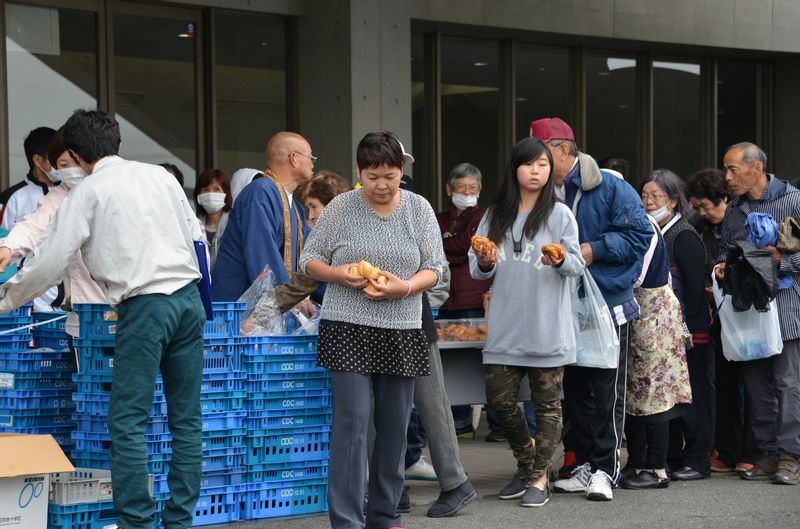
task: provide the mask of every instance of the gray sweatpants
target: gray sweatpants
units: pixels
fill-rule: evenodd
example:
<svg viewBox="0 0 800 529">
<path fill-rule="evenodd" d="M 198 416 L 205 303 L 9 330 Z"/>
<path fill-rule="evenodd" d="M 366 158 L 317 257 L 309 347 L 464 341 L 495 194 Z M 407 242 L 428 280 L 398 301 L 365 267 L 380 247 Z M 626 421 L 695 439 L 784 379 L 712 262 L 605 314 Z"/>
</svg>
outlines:
<svg viewBox="0 0 800 529">
<path fill-rule="evenodd" d="M 437 343 L 431 343 L 429 352 L 430 368 L 431 375 L 416 378 L 415 383 L 413 401 L 426 432 L 432 461 L 442 491 L 451 491 L 467 481 L 467 476 L 461 463 L 455 429 L 448 396 L 445 391 L 440 354 Z"/>
<path fill-rule="evenodd" d="M 386 529 L 392 526 L 401 526 L 400 517 L 396 512 L 404 481 L 404 457 L 407 443 L 406 436 L 414 390 L 414 378 L 378 374 L 368 375 L 346 372 L 332 372 L 332 388 L 334 413 L 329 468 L 328 492 L 329 514 L 332 529 Z M 363 510 L 365 479 L 367 473 L 368 433 L 373 396 L 375 406 L 374 421 L 376 436 L 369 468 L 368 501 L 366 519 Z"/>
<path fill-rule="evenodd" d="M 753 434 L 759 450 L 778 450 L 800 458 L 800 340 L 784 341 L 783 349 L 780 354 L 761 360 L 742 362 L 741 366 L 747 394 L 751 408 Z"/>
</svg>

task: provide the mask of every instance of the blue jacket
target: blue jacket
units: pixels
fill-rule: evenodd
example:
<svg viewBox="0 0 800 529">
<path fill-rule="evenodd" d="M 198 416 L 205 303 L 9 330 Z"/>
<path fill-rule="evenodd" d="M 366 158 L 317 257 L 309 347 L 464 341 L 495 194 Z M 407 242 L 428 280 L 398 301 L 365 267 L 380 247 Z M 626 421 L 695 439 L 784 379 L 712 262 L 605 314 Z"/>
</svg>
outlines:
<svg viewBox="0 0 800 529">
<path fill-rule="evenodd" d="M 284 262 L 284 226 L 282 192 L 273 181 L 267 178 L 259 178 L 250 183 L 237 197 L 221 242 L 212 276 L 212 298 L 216 301 L 236 301 L 268 265 L 274 276 L 274 285 L 281 285 L 289 282 L 289 275 Z M 299 216 L 306 238 L 309 230 L 305 222 L 305 213 L 295 200 L 290 212 L 292 252 L 295 264 L 299 257 L 297 221 Z"/>
<path fill-rule="evenodd" d="M 647 217 L 640 198 L 630 184 L 610 172 L 599 169 L 597 163 L 588 155 L 579 152 L 578 162 L 565 179 L 566 204 L 575 211 L 579 230 L 579 242 L 591 244 L 594 259 L 589 269 L 611 309 L 633 298 L 633 286 L 641 273 L 644 256 L 649 247 L 654 231 Z M 575 204 L 579 189 L 580 196 Z"/>
</svg>

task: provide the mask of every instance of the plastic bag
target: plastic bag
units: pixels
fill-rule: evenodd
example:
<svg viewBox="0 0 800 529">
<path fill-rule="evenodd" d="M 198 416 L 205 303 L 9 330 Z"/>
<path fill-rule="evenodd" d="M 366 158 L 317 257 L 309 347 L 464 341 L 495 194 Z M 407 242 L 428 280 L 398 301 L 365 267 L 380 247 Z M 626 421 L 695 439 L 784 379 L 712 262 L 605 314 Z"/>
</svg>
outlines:
<svg viewBox="0 0 800 529">
<path fill-rule="evenodd" d="M 315 310 L 314 314 L 310 317 L 305 316 L 302 312 L 295 307 L 284 313 L 284 317 L 286 330 L 286 334 L 295 336 L 306 335 L 318 335 L 319 323 L 321 317 L 320 304 L 313 303 Z"/>
<path fill-rule="evenodd" d="M 582 281 L 585 295 L 581 299 L 578 294 L 578 281 L 573 282 L 572 297 L 572 306 L 574 323 L 576 331 L 576 342 L 577 346 L 576 365 L 584 367 L 614 369 L 618 367 L 620 346 L 616 329 L 609 309 L 595 281 L 588 270 L 583 272 Z"/>
<path fill-rule="evenodd" d="M 731 296 L 723 294 L 712 272 L 712 286 L 714 299 L 718 310 L 718 315 L 721 325 L 721 338 L 724 357 L 731 361 L 748 361 L 766 358 L 781 353 L 783 344 L 776 301 L 772 300 L 767 311 L 757 311 L 754 306 L 745 311 L 736 311 L 731 302 Z"/>
<path fill-rule="evenodd" d="M 265 336 L 282 335 L 286 333 L 285 323 L 277 301 L 273 284 L 274 277 L 268 265 L 244 293 L 238 301 L 246 303 L 246 307 L 240 328 L 241 335 L 250 336 Z"/>
</svg>

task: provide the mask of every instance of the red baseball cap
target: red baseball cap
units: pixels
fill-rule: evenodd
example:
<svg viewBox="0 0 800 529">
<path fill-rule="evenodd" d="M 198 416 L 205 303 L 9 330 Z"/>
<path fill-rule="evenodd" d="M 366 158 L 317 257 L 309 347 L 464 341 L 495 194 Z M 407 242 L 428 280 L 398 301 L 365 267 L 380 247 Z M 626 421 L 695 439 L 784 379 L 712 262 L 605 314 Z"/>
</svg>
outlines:
<svg viewBox="0 0 800 529">
<path fill-rule="evenodd" d="M 569 125 L 559 118 L 543 118 L 531 122 L 530 127 L 530 136 L 546 143 L 554 139 L 575 141 L 573 131 Z"/>
</svg>

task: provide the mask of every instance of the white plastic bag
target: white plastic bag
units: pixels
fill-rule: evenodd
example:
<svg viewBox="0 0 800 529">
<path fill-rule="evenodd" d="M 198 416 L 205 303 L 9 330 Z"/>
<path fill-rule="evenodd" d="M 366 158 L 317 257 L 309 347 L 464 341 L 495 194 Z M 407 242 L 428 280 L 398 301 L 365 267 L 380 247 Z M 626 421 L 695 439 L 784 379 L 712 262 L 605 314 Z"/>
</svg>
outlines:
<svg viewBox="0 0 800 529">
<path fill-rule="evenodd" d="M 735 311 L 730 300 L 731 296 L 723 294 L 712 272 L 712 284 L 714 300 L 718 308 L 718 315 L 721 325 L 721 338 L 724 357 L 731 361 L 748 361 L 762 359 L 778 354 L 782 351 L 783 344 L 779 321 L 777 304 L 775 300 L 770 302 L 768 311 L 760 312 L 753 307 L 746 311 Z"/>
<path fill-rule="evenodd" d="M 576 357 L 576 365 L 584 367 L 614 369 L 618 367 L 620 346 L 617 332 L 609 309 L 596 283 L 587 269 L 583 274 L 582 279 L 585 294 L 583 298 L 579 297 L 578 293 L 580 282 L 573 281 L 572 302 L 573 316 L 576 333 L 577 352 Z"/>
</svg>

